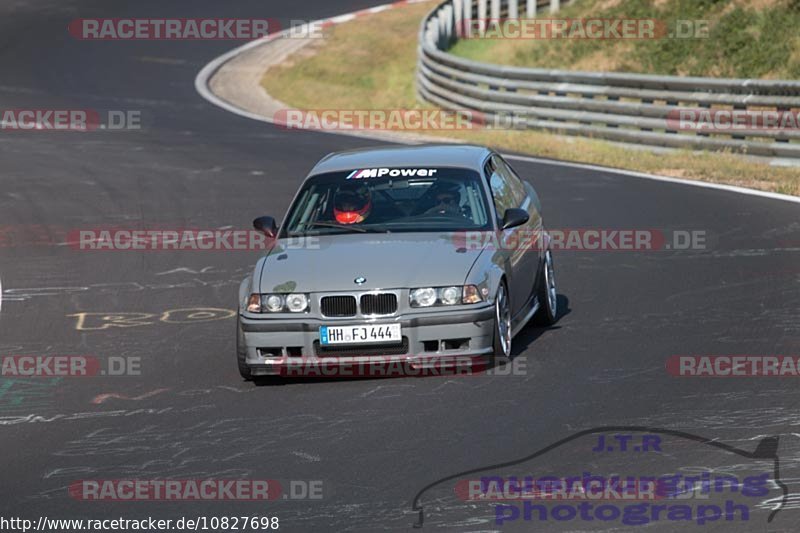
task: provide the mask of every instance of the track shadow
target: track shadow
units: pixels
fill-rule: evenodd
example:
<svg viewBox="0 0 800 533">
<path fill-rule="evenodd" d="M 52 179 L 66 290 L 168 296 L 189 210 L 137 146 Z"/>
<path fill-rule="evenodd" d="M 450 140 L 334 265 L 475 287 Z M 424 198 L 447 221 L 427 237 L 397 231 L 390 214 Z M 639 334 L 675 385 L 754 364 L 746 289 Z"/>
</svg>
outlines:
<svg viewBox="0 0 800 533">
<path fill-rule="evenodd" d="M 562 294 L 557 295 L 558 313 L 558 320 L 553 326 L 545 327 L 539 326 L 535 324 L 534 320 L 531 320 L 514 338 L 512 346 L 512 358 L 517 356 L 526 350 L 542 335 L 548 331 L 560 329 L 560 321 L 566 316 L 572 312 L 569 306 L 569 298 Z"/>
</svg>

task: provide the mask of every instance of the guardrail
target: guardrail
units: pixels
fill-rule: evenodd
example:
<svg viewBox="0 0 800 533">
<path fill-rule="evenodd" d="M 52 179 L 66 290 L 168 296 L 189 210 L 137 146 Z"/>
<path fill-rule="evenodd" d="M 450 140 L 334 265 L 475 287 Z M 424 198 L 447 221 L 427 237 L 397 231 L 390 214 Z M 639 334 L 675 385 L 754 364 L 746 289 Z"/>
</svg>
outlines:
<svg viewBox="0 0 800 533">
<path fill-rule="evenodd" d="M 467 22 L 482 21 L 484 25 L 503 18 L 532 17 L 546 10 L 556 12 L 561 4 L 558 0 L 447 0 L 439 5 L 422 21 L 419 37 L 419 54 L 416 85 L 419 98 L 446 109 L 481 113 L 490 122 L 629 143 L 674 148 L 721 150 L 758 156 L 800 158 L 800 124 L 790 127 L 762 127 L 722 130 L 685 128 L 699 121 L 681 122 L 691 112 L 717 120 L 722 109 L 728 117 L 737 113 L 746 120 L 765 111 L 774 111 L 779 120 L 791 112 L 797 120 L 800 107 L 800 81 L 786 80 L 729 79 L 558 70 L 503 66 L 469 60 L 445 52 L 463 35 L 469 37 L 481 28 Z"/>
</svg>

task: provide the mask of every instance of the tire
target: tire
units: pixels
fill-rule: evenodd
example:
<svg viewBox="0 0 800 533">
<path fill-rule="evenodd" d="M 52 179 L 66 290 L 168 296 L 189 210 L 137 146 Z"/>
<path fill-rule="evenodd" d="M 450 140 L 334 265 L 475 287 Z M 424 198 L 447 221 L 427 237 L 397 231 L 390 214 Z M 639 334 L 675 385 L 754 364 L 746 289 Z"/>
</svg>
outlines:
<svg viewBox="0 0 800 533">
<path fill-rule="evenodd" d="M 537 290 L 537 296 L 540 306 L 535 318 L 536 324 L 544 326 L 551 326 L 557 321 L 558 315 L 557 292 L 554 270 L 554 263 L 551 250 L 548 249 L 545 254 L 542 271 Z"/>
<path fill-rule="evenodd" d="M 244 380 L 248 381 L 252 379 L 251 371 L 246 362 L 246 355 L 247 355 L 244 337 L 239 318 L 237 316 L 237 340 L 236 345 L 238 369 L 241 376 Z"/>
<path fill-rule="evenodd" d="M 507 287 L 504 281 L 500 285 L 495 300 L 495 323 L 494 330 L 493 351 L 494 357 L 493 361 L 495 364 L 508 362 L 511 356 L 511 346 L 512 342 L 511 333 L 511 313 Z"/>
</svg>

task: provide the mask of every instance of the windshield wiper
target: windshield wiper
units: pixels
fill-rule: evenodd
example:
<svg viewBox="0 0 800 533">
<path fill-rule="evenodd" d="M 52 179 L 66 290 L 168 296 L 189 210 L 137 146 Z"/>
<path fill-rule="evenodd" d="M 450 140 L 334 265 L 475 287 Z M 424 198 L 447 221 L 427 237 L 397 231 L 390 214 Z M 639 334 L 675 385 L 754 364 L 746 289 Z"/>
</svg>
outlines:
<svg viewBox="0 0 800 533">
<path fill-rule="evenodd" d="M 390 230 L 382 227 L 375 226 L 375 225 L 366 227 L 362 226 L 350 225 L 342 224 L 334 222 L 318 221 L 308 223 L 304 225 L 308 227 L 320 226 L 325 227 L 330 227 L 339 229 L 350 230 L 361 233 L 390 233 Z"/>
<path fill-rule="evenodd" d="M 317 221 L 316 221 L 305 224 L 306 227 L 315 227 L 319 226 L 336 228 L 340 229 L 356 231 L 357 232 L 365 233 L 369 230 L 361 227 L 342 224 L 333 222 Z"/>
</svg>

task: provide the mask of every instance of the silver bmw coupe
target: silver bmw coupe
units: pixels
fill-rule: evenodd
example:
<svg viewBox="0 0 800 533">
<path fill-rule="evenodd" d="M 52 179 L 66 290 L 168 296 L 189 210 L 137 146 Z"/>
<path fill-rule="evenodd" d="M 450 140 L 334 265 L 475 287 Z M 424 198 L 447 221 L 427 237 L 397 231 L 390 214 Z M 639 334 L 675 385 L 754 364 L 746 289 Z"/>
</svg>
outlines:
<svg viewBox="0 0 800 533">
<path fill-rule="evenodd" d="M 237 326 L 237 359 L 240 373 L 246 380 L 256 376 L 283 375 L 298 361 L 342 365 L 390 361 L 413 367 L 439 364 L 448 360 L 489 362 L 511 358 L 513 337 L 533 316 L 543 325 L 553 324 L 558 316 L 556 286 L 549 234 L 544 229 L 539 198 L 531 185 L 520 178 L 500 155 L 485 147 L 462 145 L 431 145 L 365 149 L 331 154 L 322 159 L 303 182 L 280 226 L 272 216 L 255 219 L 254 226 L 272 240 L 272 246 L 240 286 Z"/>
</svg>

